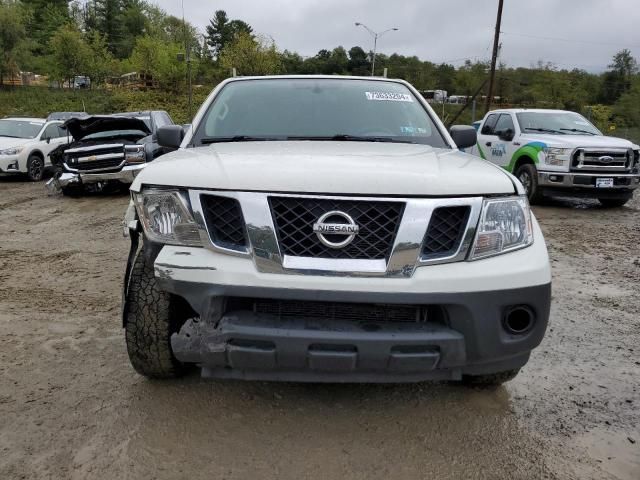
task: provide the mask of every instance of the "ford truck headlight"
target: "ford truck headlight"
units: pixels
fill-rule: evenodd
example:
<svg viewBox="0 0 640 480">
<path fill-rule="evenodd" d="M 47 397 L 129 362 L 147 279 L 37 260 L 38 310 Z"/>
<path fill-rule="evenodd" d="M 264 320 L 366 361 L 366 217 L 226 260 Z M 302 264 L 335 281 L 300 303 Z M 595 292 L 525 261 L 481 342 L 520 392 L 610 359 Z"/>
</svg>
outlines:
<svg viewBox="0 0 640 480">
<path fill-rule="evenodd" d="M 149 240 L 157 243 L 188 246 L 202 246 L 199 231 L 193 217 L 186 192 L 177 190 L 145 189 L 140 193 L 134 194 L 135 205 L 146 235 Z"/>
<path fill-rule="evenodd" d="M 125 158 L 126 162 L 130 164 L 135 163 L 144 163 L 146 160 L 145 148 L 144 145 L 136 145 L 132 146 L 125 146 Z"/>
<path fill-rule="evenodd" d="M 14 148 L 3 149 L 5 150 L 0 150 L 0 155 L 10 156 L 13 155 L 17 155 L 23 151 L 25 147 L 12 147 Z"/>
<path fill-rule="evenodd" d="M 475 260 L 509 252 L 529 246 L 533 243 L 533 230 L 530 209 L 526 196 L 484 200 L 482 211 L 472 252 L 470 259 Z"/>
<path fill-rule="evenodd" d="M 568 165 L 570 158 L 571 149 L 564 148 L 547 147 L 543 149 L 545 156 L 545 164 L 549 165 L 560 166 Z"/>
</svg>

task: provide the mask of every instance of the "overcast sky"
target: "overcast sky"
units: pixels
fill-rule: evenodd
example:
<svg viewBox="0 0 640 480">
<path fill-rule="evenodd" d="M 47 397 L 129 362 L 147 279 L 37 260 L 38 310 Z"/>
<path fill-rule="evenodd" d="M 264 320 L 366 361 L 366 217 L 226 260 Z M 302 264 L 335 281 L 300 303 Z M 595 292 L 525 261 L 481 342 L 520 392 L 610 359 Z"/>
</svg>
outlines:
<svg viewBox="0 0 640 480">
<path fill-rule="evenodd" d="M 377 32 L 396 26 L 400 31 L 388 33 L 379 40 L 378 51 L 387 54 L 395 52 L 405 55 L 416 55 L 424 60 L 451 63 L 458 66 L 467 58 L 484 60 L 490 58 L 498 0 L 183 0 L 153 0 L 162 8 L 173 15 L 181 16 L 181 2 L 184 1 L 185 17 L 203 32 L 215 10 L 224 9 L 232 19 L 241 19 L 249 23 L 255 31 L 273 37 L 279 48 L 295 51 L 304 56 L 313 56 L 322 48 L 330 49 L 342 44 L 346 49 L 358 44 L 367 50 L 372 49 L 373 40 L 363 28 L 353 26 L 356 21 L 366 24 Z M 541 60 L 555 63 L 560 68 L 582 68 L 589 71 L 605 70 L 615 52 L 628 47 L 640 62 L 640 0 L 505 0 L 502 28 L 502 46 L 501 59 L 511 66 L 528 66 Z"/>
</svg>

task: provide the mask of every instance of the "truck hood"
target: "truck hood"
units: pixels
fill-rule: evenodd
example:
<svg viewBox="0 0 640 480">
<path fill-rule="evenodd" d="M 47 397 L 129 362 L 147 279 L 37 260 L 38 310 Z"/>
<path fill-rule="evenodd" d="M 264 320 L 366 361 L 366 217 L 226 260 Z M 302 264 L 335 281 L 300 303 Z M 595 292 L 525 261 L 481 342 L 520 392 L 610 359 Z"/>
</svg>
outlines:
<svg viewBox="0 0 640 480">
<path fill-rule="evenodd" d="M 100 115 L 102 116 L 75 117 L 68 120 L 63 124 L 75 141 L 77 141 L 91 134 L 109 131 L 124 130 L 139 130 L 147 134 L 151 133 L 149 128 L 143 120 L 133 117 Z"/>
<path fill-rule="evenodd" d="M 8 149 L 26 145 L 30 142 L 34 141 L 34 139 L 15 138 L 11 137 L 4 137 L 0 136 L 0 150 Z"/>
<path fill-rule="evenodd" d="M 261 142 L 219 143 L 210 146 L 180 150 L 161 157 L 146 167 L 136 179 L 131 189 L 138 192 L 143 184 L 226 190 L 313 193 L 385 195 L 434 196 L 505 194 L 514 193 L 515 187 L 510 177 L 501 169 L 477 157 L 454 150 L 437 149 L 424 145 L 389 143 L 294 141 L 265 141 Z"/>
<path fill-rule="evenodd" d="M 603 136 L 581 135 L 562 135 L 540 134 L 527 134 L 521 135 L 521 141 L 534 142 L 541 142 L 551 147 L 570 148 L 584 147 L 588 148 L 592 147 L 599 148 L 639 148 L 628 140 L 615 137 Z"/>
</svg>

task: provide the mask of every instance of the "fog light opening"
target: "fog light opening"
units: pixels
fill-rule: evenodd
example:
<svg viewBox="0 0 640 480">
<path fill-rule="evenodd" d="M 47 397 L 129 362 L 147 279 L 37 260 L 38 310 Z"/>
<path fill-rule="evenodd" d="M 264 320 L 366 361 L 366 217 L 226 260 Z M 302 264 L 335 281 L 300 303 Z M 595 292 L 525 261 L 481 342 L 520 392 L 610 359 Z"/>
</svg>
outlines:
<svg viewBox="0 0 640 480">
<path fill-rule="evenodd" d="M 513 335 L 521 335 L 530 331 L 534 323 L 535 316 L 533 312 L 529 307 L 523 306 L 518 306 L 510 308 L 507 312 L 504 319 L 504 327 L 507 332 Z"/>
</svg>

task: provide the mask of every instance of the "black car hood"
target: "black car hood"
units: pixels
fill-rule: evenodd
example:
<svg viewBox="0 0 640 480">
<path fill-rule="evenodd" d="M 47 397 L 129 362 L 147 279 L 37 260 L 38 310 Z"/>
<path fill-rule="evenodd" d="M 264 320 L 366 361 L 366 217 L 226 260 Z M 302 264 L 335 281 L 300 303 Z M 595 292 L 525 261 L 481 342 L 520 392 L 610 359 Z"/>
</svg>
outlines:
<svg viewBox="0 0 640 480">
<path fill-rule="evenodd" d="M 143 120 L 134 117 L 102 115 L 92 116 L 80 118 L 72 118 L 66 121 L 63 125 L 74 139 L 77 141 L 89 135 L 106 131 L 123 130 L 139 130 L 148 134 L 152 132 Z"/>
</svg>

